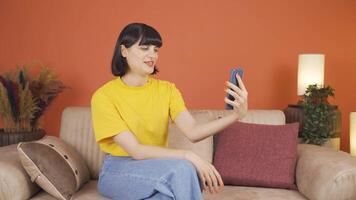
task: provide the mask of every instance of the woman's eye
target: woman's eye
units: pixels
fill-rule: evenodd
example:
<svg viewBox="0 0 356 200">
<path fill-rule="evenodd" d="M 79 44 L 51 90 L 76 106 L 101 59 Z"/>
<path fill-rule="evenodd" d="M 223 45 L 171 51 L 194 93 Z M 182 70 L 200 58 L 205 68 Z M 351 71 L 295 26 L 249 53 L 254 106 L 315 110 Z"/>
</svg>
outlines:
<svg viewBox="0 0 356 200">
<path fill-rule="evenodd" d="M 141 50 L 145 50 L 145 51 L 150 49 L 150 47 L 148 46 L 143 45 L 141 46 L 140 47 Z M 158 52 L 158 49 L 160 48 L 154 48 L 154 50 L 153 48 L 154 52 Z"/>
</svg>

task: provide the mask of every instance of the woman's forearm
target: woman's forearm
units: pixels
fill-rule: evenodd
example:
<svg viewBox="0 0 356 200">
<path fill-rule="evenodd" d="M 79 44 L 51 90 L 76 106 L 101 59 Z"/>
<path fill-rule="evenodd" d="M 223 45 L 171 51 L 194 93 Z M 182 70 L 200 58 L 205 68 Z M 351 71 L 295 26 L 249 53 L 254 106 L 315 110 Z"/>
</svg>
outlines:
<svg viewBox="0 0 356 200">
<path fill-rule="evenodd" d="M 204 139 L 217 133 L 233 123 L 234 122 L 239 119 L 239 116 L 236 114 L 234 113 L 229 115 L 212 121 L 202 124 L 197 124 L 193 127 L 191 135 L 192 138 L 190 139 L 194 142 L 198 142 Z"/>
<path fill-rule="evenodd" d="M 140 144 L 133 133 L 129 131 L 124 131 L 114 136 L 113 140 L 120 146 L 133 158 L 139 160 L 153 158 L 162 158 L 167 157 L 180 158 L 184 159 L 185 158 L 188 151 L 179 149 L 173 149 L 162 147 L 148 145 Z"/>
<path fill-rule="evenodd" d="M 134 158 L 135 159 L 140 160 L 144 159 L 161 158 L 171 158 L 186 159 L 187 150 L 178 149 L 174 149 L 163 147 L 154 146 L 148 145 L 138 144 Z"/>
<path fill-rule="evenodd" d="M 188 128 L 184 130 L 186 130 L 186 135 L 188 135 L 191 141 L 196 142 L 200 141 L 208 137 L 217 133 L 239 119 L 240 119 L 246 115 L 248 110 L 248 103 L 247 99 L 248 95 L 246 88 L 243 83 L 240 76 L 236 75 L 239 86 L 230 82 L 226 82 L 227 89 L 224 90 L 229 94 L 233 96 L 235 100 L 232 100 L 226 97 L 224 98 L 225 103 L 233 107 L 234 112 L 232 114 L 210 122 L 202 124 L 198 124 L 192 120 L 188 117 L 184 117 L 184 113 L 182 118 L 187 118 L 180 121 L 188 121 Z M 179 125 L 184 128 L 183 122 Z"/>
</svg>

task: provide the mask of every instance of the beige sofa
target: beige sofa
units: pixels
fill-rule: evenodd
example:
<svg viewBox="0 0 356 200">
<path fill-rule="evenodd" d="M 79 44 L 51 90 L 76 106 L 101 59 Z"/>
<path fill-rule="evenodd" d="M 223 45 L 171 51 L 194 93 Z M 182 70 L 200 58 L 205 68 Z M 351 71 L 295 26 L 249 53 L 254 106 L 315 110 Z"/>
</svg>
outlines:
<svg viewBox="0 0 356 200">
<path fill-rule="evenodd" d="M 209 200 L 217 199 L 220 200 L 259 200 L 263 199 L 278 200 L 301 200 L 305 199 L 318 200 L 347 200 L 356 199 L 356 158 L 352 157 L 348 154 L 340 151 L 335 151 L 329 148 L 310 145 L 298 144 L 298 159 L 296 169 L 296 183 L 298 187 L 298 191 L 282 189 L 265 188 L 255 187 L 225 186 L 220 193 L 213 195 L 204 192 L 204 199 Z M 98 148 L 98 146 L 95 142 L 91 122 L 91 118 L 90 109 L 86 107 L 71 107 L 64 110 L 62 117 L 60 133 L 60 137 L 71 145 L 81 154 L 90 170 L 91 180 L 87 183 L 71 198 L 77 200 L 92 199 L 106 199 L 97 192 L 97 178 L 104 155 Z M 28 199 L 30 196 L 32 200 L 49 200 L 54 198 L 39 188 L 36 184 L 32 183 L 20 163 L 16 149 L 16 145 L 9 146 L 0 148 L 0 200 L 7 200 Z M 189 149 L 195 152 L 203 158 L 211 162 L 213 153 L 213 137 L 208 138 L 198 143 L 192 144 L 183 136 L 174 124 L 170 124 L 169 137 L 169 146 L 175 148 Z M 245 118 L 241 121 L 246 122 L 266 124 L 285 124 L 285 118 L 283 112 L 278 110 L 250 110 Z M 229 113 L 229 111 L 219 110 L 192 110 L 191 112 L 199 122 L 205 122 L 216 119 Z"/>
</svg>

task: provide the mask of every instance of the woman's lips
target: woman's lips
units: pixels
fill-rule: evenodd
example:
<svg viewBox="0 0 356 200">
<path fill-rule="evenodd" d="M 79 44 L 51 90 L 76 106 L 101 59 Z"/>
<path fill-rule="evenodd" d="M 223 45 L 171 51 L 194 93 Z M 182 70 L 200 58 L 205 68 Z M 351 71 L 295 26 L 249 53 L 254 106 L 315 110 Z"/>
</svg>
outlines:
<svg viewBox="0 0 356 200">
<path fill-rule="evenodd" d="M 154 62 L 152 61 L 146 61 L 148 62 L 143 62 L 150 67 L 154 67 Z"/>
</svg>

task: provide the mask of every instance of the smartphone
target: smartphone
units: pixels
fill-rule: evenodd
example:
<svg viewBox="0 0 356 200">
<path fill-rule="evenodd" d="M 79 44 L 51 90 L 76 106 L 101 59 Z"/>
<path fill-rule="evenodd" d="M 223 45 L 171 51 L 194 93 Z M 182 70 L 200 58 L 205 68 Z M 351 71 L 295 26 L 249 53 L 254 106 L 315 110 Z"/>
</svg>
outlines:
<svg viewBox="0 0 356 200">
<path fill-rule="evenodd" d="M 238 67 L 234 69 L 231 69 L 230 72 L 230 77 L 229 81 L 235 85 L 239 87 L 238 81 L 236 77 L 236 73 L 237 75 L 238 73 L 242 80 L 243 75 L 243 71 L 242 68 Z M 234 107 L 226 103 L 225 105 L 225 109 L 228 110 L 234 109 L 232 108 Z M 236 100 L 235 99 L 232 95 L 228 94 L 227 93 L 227 98 L 232 101 Z"/>
</svg>

